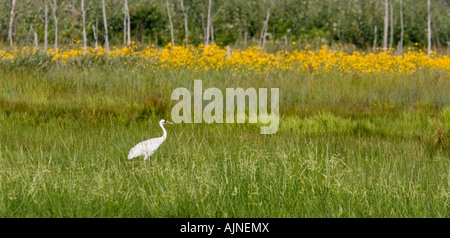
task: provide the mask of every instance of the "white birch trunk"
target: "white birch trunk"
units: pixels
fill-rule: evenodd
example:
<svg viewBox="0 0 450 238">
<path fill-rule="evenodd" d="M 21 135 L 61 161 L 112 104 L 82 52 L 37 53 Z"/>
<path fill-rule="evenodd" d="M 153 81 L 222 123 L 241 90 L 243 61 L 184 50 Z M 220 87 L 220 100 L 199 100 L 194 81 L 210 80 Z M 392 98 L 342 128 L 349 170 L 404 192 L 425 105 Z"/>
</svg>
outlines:
<svg viewBox="0 0 450 238">
<path fill-rule="evenodd" d="M 82 14 L 83 30 L 83 53 L 86 54 L 87 46 L 87 42 L 85 22 L 85 14 L 86 12 L 84 8 L 84 0 L 81 0 L 81 10 Z"/>
<path fill-rule="evenodd" d="M 125 8 L 124 19 L 124 44 L 128 46 L 129 46 L 131 42 L 130 29 L 130 17 L 129 13 L 128 0 L 125 0 L 124 3 Z"/>
<path fill-rule="evenodd" d="M 428 17 L 427 22 L 427 39 L 428 43 L 427 52 L 428 57 L 432 56 L 431 55 L 431 4 L 430 0 L 428 0 L 427 3 L 427 12 Z"/>
<path fill-rule="evenodd" d="M 211 36 L 211 44 L 213 47 L 214 43 L 214 39 L 215 41 L 214 36 L 214 27 L 212 23 L 211 24 L 211 34 L 210 32 Z"/>
<path fill-rule="evenodd" d="M 174 36 L 173 27 L 172 20 L 171 16 L 170 11 L 168 0 L 166 0 L 166 6 L 169 20 L 170 30 L 171 38 L 171 42 L 172 46 L 175 46 L 174 40 Z"/>
<path fill-rule="evenodd" d="M 373 46 L 373 50 L 376 50 L 377 46 L 378 30 L 378 28 L 376 24 L 374 27 L 374 37 Z"/>
<path fill-rule="evenodd" d="M 404 34 L 404 30 L 403 13 L 403 0 L 400 0 L 400 23 L 401 27 L 400 40 L 398 44 L 398 55 L 403 55 L 403 48 Z"/>
<path fill-rule="evenodd" d="M 130 15 L 128 5 L 128 1 L 127 3 L 127 40 L 128 44 L 131 44 L 131 30 Z"/>
<path fill-rule="evenodd" d="M 39 46 L 38 41 L 38 37 L 36 31 L 34 31 L 34 49 L 37 50 L 38 48 L 38 44 Z"/>
<path fill-rule="evenodd" d="M 57 49 L 58 45 L 58 21 L 56 15 L 57 5 L 56 0 L 54 0 L 52 5 L 51 3 L 50 5 L 52 9 L 52 14 L 55 26 L 55 37 L 54 48 Z"/>
<path fill-rule="evenodd" d="M 389 21 L 389 0 L 385 0 L 385 8 L 384 25 L 383 40 L 383 44 L 382 46 L 384 51 L 386 51 L 388 46 L 388 39 Z"/>
<path fill-rule="evenodd" d="M 95 49 L 97 52 L 98 48 L 98 22 L 96 17 L 95 21 L 95 25 L 96 26 L 92 25 L 93 30 L 93 34 L 95 41 Z"/>
<path fill-rule="evenodd" d="M 126 9 L 124 9 L 124 13 L 123 28 L 123 45 L 127 45 L 127 16 Z"/>
<path fill-rule="evenodd" d="M 247 39 L 248 33 L 246 30 L 244 33 L 244 49 L 246 49 L 247 45 Z"/>
<path fill-rule="evenodd" d="M 392 0 L 389 0 L 390 10 L 390 35 L 389 48 L 392 49 L 393 45 L 394 28 L 394 24 L 393 20 L 394 22 L 393 15 L 393 5 Z"/>
<path fill-rule="evenodd" d="M 188 8 L 187 10 L 184 6 L 184 1 L 182 0 L 180 0 L 182 12 L 183 12 L 184 18 L 185 35 L 185 47 L 188 47 Z"/>
<path fill-rule="evenodd" d="M 263 27 L 260 34 L 259 40 L 258 47 L 261 47 L 262 45 L 262 41 L 265 31 L 265 22 L 263 22 Z"/>
<path fill-rule="evenodd" d="M 48 6 L 46 5 L 44 5 L 44 15 L 45 13 L 44 20 L 44 49 L 42 50 L 46 51 L 47 50 L 48 42 Z"/>
<path fill-rule="evenodd" d="M 14 46 L 13 45 L 12 31 L 14 18 L 15 13 L 14 10 L 16 2 L 16 0 L 12 0 L 11 11 L 9 26 L 8 35 L 9 40 L 10 44 L 10 46 Z"/>
<path fill-rule="evenodd" d="M 33 32 L 33 27 L 34 26 L 30 25 L 30 28 L 26 38 L 26 43 L 29 43 L 30 42 L 30 38 L 34 31 Z"/>
<path fill-rule="evenodd" d="M 107 18 L 105 4 L 105 0 L 102 0 L 102 6 L 103 18 L 105 34 L 105 47 L 107 54 L 110 50 L 109 45 L 108 33 L 108 29 Z"/>
<path fill-rule="evenodd" d="M 211 22 L 211 8 L 212 2 L 213 1 L 209 0 L 208 8 L 207 23 L 206 31 L 205 46 L 208 45 L 209 45 L 210 36 Z"/>
<path fill-rule="evenodd" d="M 261 46 L 263 50 L 265 47 L 266 38 L 268 29 L 268 24 L 270 17 L 270 8 L 268 8 L 266 15 L 266 19 L 263 26 L 263 29 L 260 35 L 260 46 Z"/>
</svg>

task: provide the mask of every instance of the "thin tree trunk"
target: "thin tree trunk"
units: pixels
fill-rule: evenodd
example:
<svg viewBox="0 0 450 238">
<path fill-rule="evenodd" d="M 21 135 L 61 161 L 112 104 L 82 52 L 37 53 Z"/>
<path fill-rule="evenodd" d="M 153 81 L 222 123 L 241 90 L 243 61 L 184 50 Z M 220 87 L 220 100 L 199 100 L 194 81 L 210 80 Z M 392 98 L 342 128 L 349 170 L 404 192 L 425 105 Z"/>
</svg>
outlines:
<svg viewBox="0 0 450 238">
<path fill-rule="evenodd" d="M 234 44 L 233 48 L 236 48 L 237 46 L 237 44 L 240 40 L 242 33 L 242 32 L 241 30 Z"/>
<path fill-rule="evenodd" d="M 184 16 L 185 35 L 185 46 L 188 47 L 188 10 L 190 9 L 185 9 L 184 5 L 184 1 L 182 0 L 180 0 L 181 6 L 182 11 Z"/>
<path fill-rule="evenodd" d="M 30 25 L 30 28 L 26 38 L 26 42 L 27 44 L 30 43 L 30 38 L 34 31 L 33 32 L 33 27 L 34 26 Z"/>
<path fill-rule="evenodd" d="M 34 31 L 34 49 L 37 50 L 38 48 L 38 37 L 36 31 Z"/>
<path fill-rule="evenodd" d="M 105 4 L 105 0 L 102 0 L 102 6 L 103 18 L 105 34 L 105 44 L 106 52 L 108 53 L 110 50 L 109 45 L 108 32 L 108 28 L 106 12 Z"/>
<path fill-rule="evenodd" d="M 390 10 L 390 35 L 389 48 L 392 49 L 393 45 L 394 27 L 393 10 L 393 5 L 392 0 L 389 0 Z"/>
<path fill-rule="evenodd" d="M 128 1 L 127 3 L 127 40 L 128 44 L 131 44 L 131 28 L 130 15 L 128 5 Z"/>
<path fill-rule="evenodd" d="M 447 40 L 447 54 L 450 55 L 450 41 Z"/>
<path fill-rule="evenodd" d="M 202 24 L 203 34 L 203 41 L 205 45 L 206 42 L 206 35 L 207 31 L 205 26 L 204 17 L 205 16 L 201 15 Z"/>
<path fill-rule="evenodd" d="M 168 0 L 166 0 L 166 6 L 169 20 L 170 30 L 171 38 L 171 42 L 172 46 L 175 46 L 174 40 L 174 36 L 173 27 L 172 20 L 171 16 L 170 11 Z"/>
<path fill-rule="evenodd" d="M 384 51 L 386 51 L 388 46 L 388 39 L 389 21 L 389 0 L 385 0 L 385 8 L 384 25 L 383 40 L 383 44 L 382 46 Z"/>
<path fill-rule="evenodd" d="M 129 46 L 131 42 L 130 29 L 130 17 L 129 13 L 128 0 L 125 0 L 124 3 L 125 8 L 124 19 L 124 44 L 128 46 Z"/>
<path fill-rule="evenodd" d="M 127 45 L 127 17 L 126 8 L 124 11 L 123 31 L 123 45 Z"/>
<path fill-rule="evenodd" d="M 437 20 L 435 16 L 433 19 L 433 22 L 432 27 L 434 34 L 434 43 L 435 49 L 438 48 L 440 48 L 442 46 L 440 42 L 439 33 L 438 28 L 437 30 L 436 24 Z"/>
<path fill-rule="evenodd" d="M 71 13 L 71 18 L 70 23 L 71 21 L 71 27 L 72 29 L 76 27 L 78 20 L 78 16 L 79 12 L 76 9 L 76 0 L 72 0 Z M 71 40 L 73 43 L 74 41 L 74 33 L 72 33 L 70 34 Z M 64 6 L 63 7 L 64 9 Z"/>
<path fill-rule="evenodd" d="M 44 8 L 44 15 L 45 13 L 44 20 L 44 49 L 42 50 L 46 51 L 47 50 L 48 42 L 48 7 L 45 3 Z"/>
<path fill-rule="evenodd" d="M 214 36 L 214 27 L 212 23 L 211 24 L 211 44 L 213 47 L 214 43 L 214 39 L 215 41 Z"/>
<path fill-rule="evenodd" d="M 431 4 L 430 0 L 428 0 L 427 3 L 427 10 L 428 14 L 427 25 L 427 39 L 428 41 L 427 54 L 429 58 L 431 55 Z"/>
<path fill-rule="evenodd" d="M 210 36 L 211 22 L 211 8 L 212 2 L 213 1 L 209 0 L 208 9 L 207 22 L 206 33 L 205 46 L 208 45 L 209 45 Z"/>
<path fill-rule="evenodd" d="M 12 30 L 14 18 L 15 13 L 14 10 L 16 2 L 16 0 L 12 0 L 11 11 L 9 26 L 8 37 L 10 42 L 10 46 L 14 46 L 13 45 Z"/>
<path fill-rule="evenodd" d="M 376 50 L 377 48 L 377 44 L 378 32 L 378 28 L 376 24 L 374 27 L 374 37 L 373 46 L 373 50 Z"/>
<path fill-rule="evenodd" d="M 259 47 L 263 46 L 262 45 L 262 40 L 264 36 L 265 30 L 265 22 L 263 22 L 263 27 L 260 33 L 259 41 L 258 46 Z"/>
<path fill-rule="evenodd" d="M 264 21 L 263 28 L 260 35 L 260 45 L 264 50 L 265 46 L 266 37 L 268 29 L 268 24 L 270 17 L 270 9 L 269 7 L 266 13 L 266 20 Z"/>
<path fill-rule="evenodd" d="M 98 22 L 96 17 L 95 21 L 95 25 L 96 26 L 92 25 L 93 30 L 93 34 L 95 41 L 95 49 L 97 52 L 98 48 Z"/>
<path fill-rule="evenodd" d="M 401 27 L 400 40 L 398 44 L 398 55 L 403 55 L 403 48 L 404 34 L 404 30 L 403 13 L 403 0 L 400 0 L 400 23 Z"/>
<path fill-rule="evenodd" d="M 244 33 L 244 49 L 246 49 L 247 45 L 247 39 L 248 33 L 246 30 Z"/>
<path fill-rule="evenodd" d="M 85 18 L 86 12 L 84 8 L 84 0 L 81 0 L 81 10 L 82 14 L 83 30 L 83 53 L 86 54 L 87 46 L 87 42 L 85 22 Z"/>
<path fill-rule="evenodd" d="M 58 21 L 56 15 L 57 5 L 56 0 L 54 0 L 52 5 L 51 3 L 50 5 L 52 9 L 52 14 L 55 26 L 55 37 L 54 48 L 57 49 L 58 45 Z"/>
</svg>

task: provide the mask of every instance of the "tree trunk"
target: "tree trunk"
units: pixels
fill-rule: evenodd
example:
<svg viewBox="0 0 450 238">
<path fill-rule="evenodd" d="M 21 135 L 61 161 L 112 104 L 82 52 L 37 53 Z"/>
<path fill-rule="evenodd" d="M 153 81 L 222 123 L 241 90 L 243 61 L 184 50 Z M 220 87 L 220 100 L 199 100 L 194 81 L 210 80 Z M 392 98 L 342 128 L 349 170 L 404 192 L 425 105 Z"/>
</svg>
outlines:
<svg viewBox="0 0 450 238">
<path fill-rule="evenodd" d="M 166 0 L 166 6 L 169 20 L 170 30 L 171 38 L 171 42 L 172 46 L 175 46 L 174 40 L 174 36 L 173 27 L 172 20 L 171 16 L 170 11 L 168 0 Z"/>
<path fill-rule="evenodd" d="M 181 6 L 182 11 L 184 16 L 185 35 L 185 46 L 188 47 L 188 10 L 190 9 L 185 9 L 183 0 L 180 0 Z"/>
<path fill-rule="evenodd" d="M 404 34 L 404 30 L 403 13 L 403 0 L 400 0 L 400 23 L 401 27 L 400 40 L 398 44 L 398 55 L 403 55 L 403 48 Z"/>
<path fill-rule="evenodd" d="M 11 13 L 9 25 L 8 37 L 10 42 L 10 46 L 14 46 L 13 45 L 12 30 L 14 18 L 14 14 L 15 14 L 14 10 L 16 2 L 16 0 L 12 0 L 11 11 Z"/>
<path fill-rule="evenodd" d="M 124 44 L 127 46 L 129 46 L 131 42 L 130 25 L 130 17 L 129 13 L 128 0 L 125 0 L 124 3 L 125 8 L 124 19 Z"/>
<path fill-rule="evenodd" d="M 87 46 L 87 42 L 85 22 L 86 19 L 85 18 L 86 12 L 84 8 L 84 0 L 81 0 L 81 10 L 82 14 L 83 30 L 83 53 L 86 54 Z"/>
<path fill-rule="evenodd" d="M 206 33 L 205 46 L 208 45 L 209 45 L 210 34 L 211 24 L 211 8 L 212 2 L 213 1 L 209 0 L 208 10 L 207 21 Z"/>
<path fill-rule="evenodd" d="M 34 26 L 30 25 L 30 28 L 26 38 L 26 42 L 27 44 L 30 43 L 30 38 L 34 31 L 33 32 L 33 27 Z"/>
<path fill-rule="evenodd" d="M 382 46 L 384 51 L 386 51 L 388 46 L 388 39 L 389 21 L 389 0 L 385 0 L 385 8 L 384 25 L 383 40 L 383 44 Z"/>
<path fill-rule="evenodd" d="M 37 50 L 38 48 L 38 37 L 36 31 L 34 31 L 34 49 Z"/>
<path fill-rule="evenodd" d="M 45 3 L 44 8 L 44 15 L 45 13 L 44 20 L 44 49 L 42 50 L 46 51 L 47 50 L 48 42 L 48 7 Z"/>
<path fill-rule="evenodd" d="M 58 45 L 58 21 L 56 16 L 56 12 L 57 8 L 56 0 L 54 0 L 52 5 L 51 3 L 50 5 L 52 9 L 52 14 L 55 26 L 55 37 L 54 48 L 57 49 Z"/>
<path fill-rule="evenodd" d="M 240 42 L 241 34 L 242 36 L 242 31 L 240 31 L 238 36 L 234 44 L 233 48 L 236 48 L 237 47 L 237 43 Z"/>
<path fill-rule="evenodd" d="M 436 17 L 433 18 L 432 30 L 434 33 L 434 42 L 435 46 L 434 44 L 435 49 L 438 48 L 440 48 L 442 46 L 440 42 L 439 33 L 437 28 L 436 27 Z"/>
<path fill-rule="evenodd" d="M 48 7 L 46 3 L 44 6 L 44 15 L 45 13 L 44 20 L 44 51 L 47 51 L 48 43 Z"/>
<path fill-rule="evenodd" d="M 107 18 L 106 14 L 105 1 L 106 0 L 102 0 L 102 6 L 103 18 L 105 33 L 105 44 L 106 52 L 108 53 L 110 49 L 109 48 L 108 30 Z"/>
<path fill-rule="evenodd" d="M 378 28 L 376 24 L 374 27 L 374 37 L 373 46 L 373 50 L 376 50 L 377 48 L 377 44 L 378 32 Z"/>
<path fill-rule="evenodd" d="M 393 10 L 393 5 L 392 0 L 389 0 L 390 10 L 390 33 L 389 48 L 392 49 L 393 45 L 394 28 Z"/>
<path fill-rule="evenodd" d="M 214 27 L 212 23 L 211 24 L 211 44 L 213 47 L 214 43 L 214 39 L 215 41 L 214 36 Z"/>
<path fill-rule="evenodd" d="M 123 45 L 127 45 L 127 16 L 126 9 L 124 9 L 124 13 L 123 28 Z"/>
<path fill-rule="evenodd" d="M 93 34 L 95 41 L 95 49 L 97 52 L 98 48 L 98 22 L 96 17 L 95 21 L 95 25 L 96 26 L 92 25 L 93 30 Z"/>
<path fill-rule="evenodd" d="M 131 28 L 130 15 L 128 5 L 128 1 L 127 3 L 127 38 L 128 44 L 131 44 Z"/>
<path fill-rule="evenodd" d="M 427 3 L 427 10 L 428 14 L 427 25 L 427 35 L 428 41 L 427 54 L 429 58 L 431 55 L 431 5 L 430 0 L 428 0 Z"/>
<path fill-rule="evenodd" d="M 205 45 L 206 42 L 206 34 L 207 30 L 206 29 L 204 20 L 204 16 L 201 14 L 202 27 L 203 31 L 203 41 Z"/>
<path fill-rule="evenodd" d="M 247 41 L 248 33 L 246 30 L 244 33 L 244 49 L 246 49 L 247 45 Z"/>
<path fill-rule="evenodd" d="M 263 22 L 263 27 L 260 33 L 259 41 L 258 46 L 259 47 L 263 46 L 262 45 L 262 40 L 264 36 L 265 30 L 265 22 Z"/>
<path fill-rule="evenodd" d="M 263 48 L 264 50 L 266 38 L 268 28 L 268 24 L 270 16 L 270 9 L 269 7 L 266 13 L 266 20 L 264 21 L 263 28 L 260 35 L 260 42 L 259 46 Z"/>
</svg>

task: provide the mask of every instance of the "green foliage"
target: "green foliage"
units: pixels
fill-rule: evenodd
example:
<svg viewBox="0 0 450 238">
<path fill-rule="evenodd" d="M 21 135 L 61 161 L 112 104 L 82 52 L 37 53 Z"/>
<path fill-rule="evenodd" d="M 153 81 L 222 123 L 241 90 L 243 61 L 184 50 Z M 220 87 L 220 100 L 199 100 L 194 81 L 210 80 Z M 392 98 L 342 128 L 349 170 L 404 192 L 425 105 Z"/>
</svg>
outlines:
<svg viewBox="0 0 450 238">
<path fill-rule="evenodd" d="M 154 43 L 158 45 L 164 45 L 170 42 L 170 38 L 169 34 L 161 34 L 161 29 L 166 28 L 166 21 L 163 15 L 160 10 L 162 10 L 150 5 L 150 6 L 145 5 L 141 7 L 130 12 L 130 18 L 134 20 L 131 21 L 131 25 L 132 33 L 137 39 L 142 41 L 145 37 L 149 38 L 149 41 Z"/>
<path fill-rule="evenodd" d="M 371 48 L 375 39 L 374 26 L 378 28 L 377 39 L 380 44 L 383 33 L 384 2 L 377 0 L 357 1 L 299 0 L 267 1 L 213 0 L 212 11 L 215 41 L 217 44 L 243 46 L 245 33 L 247 32 L 247 46 L 258 41 L 267 9 L 271 9 L 268 33 L 268 47 L 276 49 L 284 46 L 283 36 L 287 36 L 288 42 L 296 41 L 305 42 L 294 47 L 302 47 L 307 44 L 316 45 L 337 43 L 354 45 L 361 48 Z M 132 39 L 137 42 L 164 45 L 170 42 L 169 28 L 165 1 L 129 0 Z M 51 1 L 34 1 L 26 0 L 17 2 L 14 32 L 15 43 L 21 45 L 31 45 L 32 39 L 29 35 L 30 25 L 37 31 L 41 44 L 44 33 L 43 20 L 43 4 L 49 4 Z M 403 0 L 403 5 L 405 32 L 405 47 L 419 43 L 421 48 L 426 45 L 426 1 Z M 81 13 L 79 1 L 58 1 L 59 36 L 60 44 L 69 44 L 75 39 L 82 39 Z M 204 42 L 207 12 L 207 0 L 185 0 L 185 5 L 188 10 L 189 38 L 190 43 L 197 45 Z M 438 48 L 447 47 L 450 28 L 448 21 L 449 3 L 444 0 L 433 0 L 432 5 L 432 18 L 433 44 Z M 122 0 L 109 0 L 106 7 L 109 26 L 109 35 L 112 44 L 120 45 L 123 41 L 123 28 L 124 8 Z M 88 44 L 93 45 L 92 27 L 97 20 L 99 32 L 99 41 L 103 43 L 104 35 L 101 1 L 86 1 L 87 17 Z M 176 42 L 181 45 L 184 40 L 184 20 L 179 1 L 169 0 L 173 20 Z M 9 26 L 10 0 L 1 0 L 3 7 L 0 11 L 0 27 L 6 30 L 0 31 L 0 42 L 7 42 L 7 30 Z M 400 39 L 400 1 L 394 1 L 394 46 Z M 49 43 L 54 40 L 54 23 L 49 10 Z"/>
</svg>

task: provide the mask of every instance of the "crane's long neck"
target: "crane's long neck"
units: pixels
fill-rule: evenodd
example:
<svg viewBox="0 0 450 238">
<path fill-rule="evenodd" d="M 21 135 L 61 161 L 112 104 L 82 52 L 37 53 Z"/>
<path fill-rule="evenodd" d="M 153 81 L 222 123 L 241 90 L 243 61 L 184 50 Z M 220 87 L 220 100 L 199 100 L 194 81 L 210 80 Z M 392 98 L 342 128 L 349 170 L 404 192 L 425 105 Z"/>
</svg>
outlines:
<svg viewBox="0 0 450 238">
<path fill-rule="evenodd" d="M 160 122 L 160 127 L 162 128 L 163 132 L 163 136 L 162 136 L 164 140 L 166 139 L 167 135 L 167 133 L 164 127 L 162 122 Z"/>
</svg>

